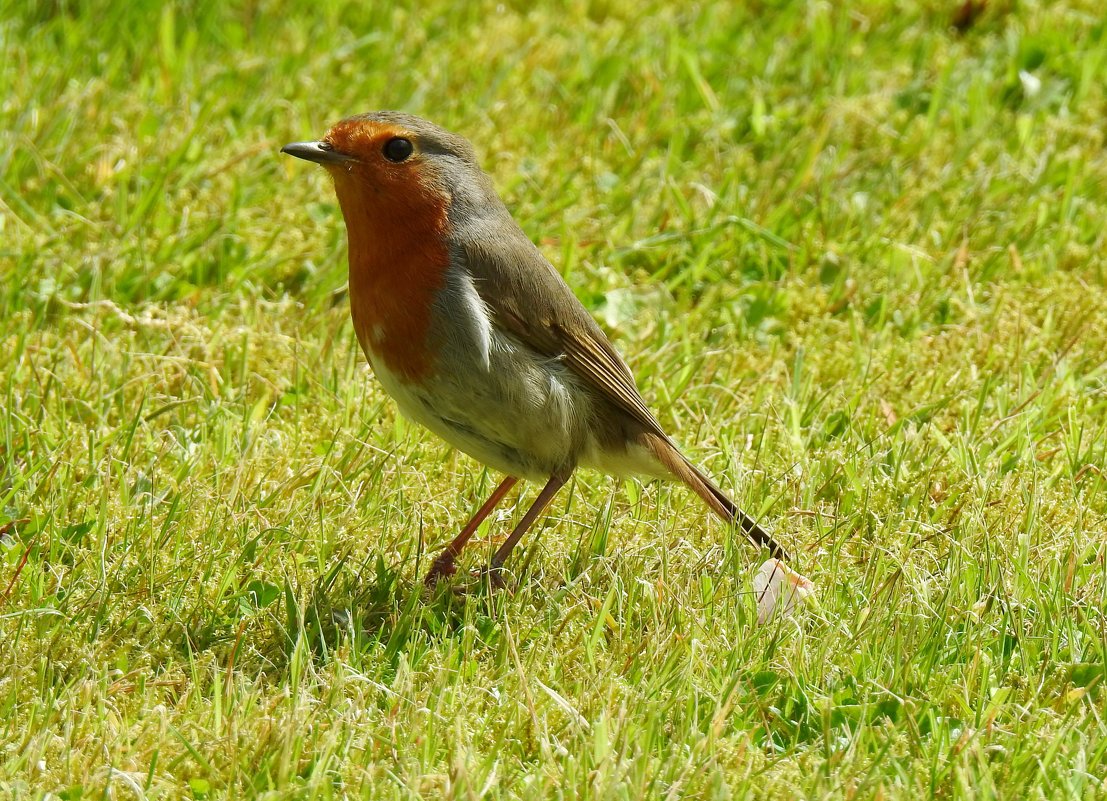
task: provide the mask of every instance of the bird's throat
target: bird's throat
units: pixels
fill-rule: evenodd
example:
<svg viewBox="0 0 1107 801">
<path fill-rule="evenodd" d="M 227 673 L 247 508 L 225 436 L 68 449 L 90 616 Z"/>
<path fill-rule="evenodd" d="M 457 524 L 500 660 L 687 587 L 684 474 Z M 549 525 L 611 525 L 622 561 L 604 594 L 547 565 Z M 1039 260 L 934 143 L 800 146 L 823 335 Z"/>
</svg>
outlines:
<svg viewBox="0 0 1107 801">
<path fill-rule="evenodd" d="M 445 238 L 447 221 L 444 203 L 417 202 L 417 198 L 398 203 L 370 187 L 336 179 L 336 189 L 348 231 L 350 276 L 349 281 L 351 316 L 358 340 L 370 361 L 381 360 L 391 373 L 409 382 L 418 382 L 431 371 L 436 353 L 429 335 L 436 298 L 445 283 L 449 254 Z"/>
</svg>

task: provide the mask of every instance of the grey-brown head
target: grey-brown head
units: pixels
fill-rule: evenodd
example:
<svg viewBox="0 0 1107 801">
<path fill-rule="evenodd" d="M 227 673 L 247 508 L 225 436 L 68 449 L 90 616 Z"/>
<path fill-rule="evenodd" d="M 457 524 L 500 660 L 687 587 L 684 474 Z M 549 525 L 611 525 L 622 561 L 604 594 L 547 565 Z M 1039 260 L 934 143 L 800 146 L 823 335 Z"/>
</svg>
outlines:
<svg viewBox="0 0 1107 801">
<path fill-rule="evenodd" d="M 335 124 L 320 141 L 290 143 L 281 152 L 323 165 L 334 178 L 339 199 L 345 211 L 349 205 L 371 206 L 377 213 L 391 208 L 411 213 L 430 203 L 437 214 L 459 204 L 469 209 L 485 206 L 502 207 L 488 179 L 479 167 L 473 147 L 466 139 L 417 116 L 395 111 L 377 111 L 349 117 Z"/>
</svg>

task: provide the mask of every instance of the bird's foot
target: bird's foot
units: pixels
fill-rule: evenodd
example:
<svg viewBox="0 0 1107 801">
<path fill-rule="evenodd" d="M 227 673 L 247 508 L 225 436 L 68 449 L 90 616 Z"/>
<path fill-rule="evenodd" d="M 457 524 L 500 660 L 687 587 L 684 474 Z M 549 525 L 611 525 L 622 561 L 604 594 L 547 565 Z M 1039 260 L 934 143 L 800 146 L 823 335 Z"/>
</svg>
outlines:
<svg viewBox="0 0 1107 801">
<path fill-rule="evenodd" d="M 424 582 L 425 586 L 430 587 L 434 587 L 440 579 L 454 575 L 457 569 L 454 560 L 454 555 L 448 552 L 441 554 L 435 559 L 425 577 Z"/>
<path fill-rule="evenodd" d="M 474 576 L 479 579 L 482 584 L 486 582 L 491 590 L 498 590 L 503 589 L 506 585 L 505 573 L 502 567 L 490 564 L 474 572 Z"/>
</svg>

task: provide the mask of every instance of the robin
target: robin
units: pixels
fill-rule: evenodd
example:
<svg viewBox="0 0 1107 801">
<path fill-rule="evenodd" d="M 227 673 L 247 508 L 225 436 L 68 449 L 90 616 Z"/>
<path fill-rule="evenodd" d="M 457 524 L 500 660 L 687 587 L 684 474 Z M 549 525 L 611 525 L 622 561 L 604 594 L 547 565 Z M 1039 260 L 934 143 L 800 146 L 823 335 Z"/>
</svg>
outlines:
<svg viewBox="0 0 1107 801">
<path fill-rule="evenodd" d="M 287 144 L 281 152 L 322 165 L 332 177 L 348 234 L 350 306 L 354 332 L 376 376 L 403 413 L 469 455 L 506 476 L 482 507 L 434 561 L 426 578 L 428 586 L 455 572 L 455 559 L 478 527 L 519 479 L 545 482 L 535 501 L 493 556 L 486 572 L 495 584 L 510 553 L 576 468 L 585 465 L 616 476 L 634 475 L 681 481 L 699 495 L 713 512 L 782 559 L 786 551 L 680 452 L 643 401 L 630 369 L 567 284 L 517 224 L 478 163 L 473 146 L 465 139 L 412 114 L 382 111 L 350 117 L 334 125 L 322 140 Z"/>
</svg>

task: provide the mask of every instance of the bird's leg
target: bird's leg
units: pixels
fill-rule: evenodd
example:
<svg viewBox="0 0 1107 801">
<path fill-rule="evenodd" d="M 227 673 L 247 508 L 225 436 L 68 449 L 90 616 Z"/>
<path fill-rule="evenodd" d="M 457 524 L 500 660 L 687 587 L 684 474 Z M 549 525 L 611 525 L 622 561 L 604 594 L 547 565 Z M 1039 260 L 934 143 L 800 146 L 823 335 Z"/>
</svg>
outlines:
<svg viewBox="0 0 1107 801">
<path fill-rule="evenodd" d="M 497 487 L 488 499 L 461 531 L 438 556 L 434 561 L 425 578 L 426 585 L 432 586 L 443 576 L 450 575 L 455 572 L 454 561 L 479 526 L 500 502 L 518 480 L 515 476 L 507 476 Z"/>
<path fill-rule="evenodd" d="M 549 503 L 557 492 L 566 482 L 569 474 L 564 475 L 554 474 L 549 480 L 507 539 L 494 554 L 486 570 L 489 578 L 494 586 L 502 586 L 503 581 L 501 576 L 502 566 L 518 542 L 527 531 L 538 516 Z"/>
</svg>

